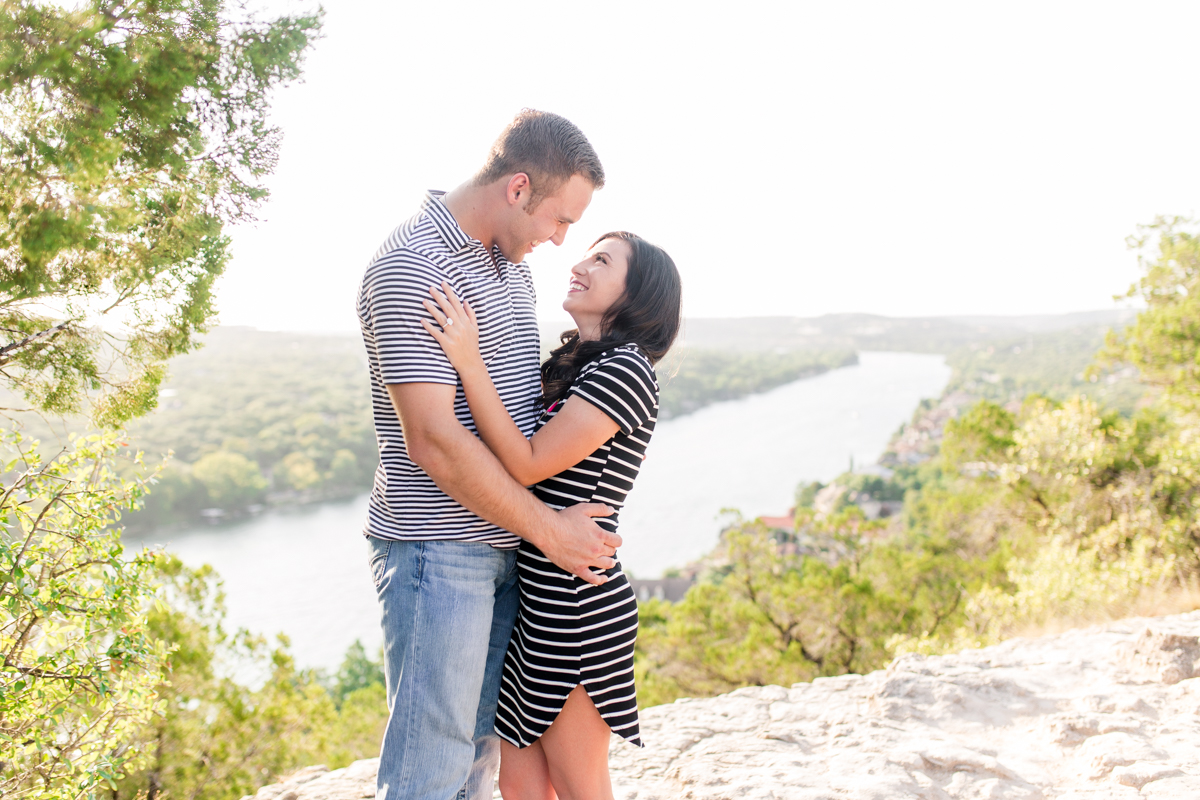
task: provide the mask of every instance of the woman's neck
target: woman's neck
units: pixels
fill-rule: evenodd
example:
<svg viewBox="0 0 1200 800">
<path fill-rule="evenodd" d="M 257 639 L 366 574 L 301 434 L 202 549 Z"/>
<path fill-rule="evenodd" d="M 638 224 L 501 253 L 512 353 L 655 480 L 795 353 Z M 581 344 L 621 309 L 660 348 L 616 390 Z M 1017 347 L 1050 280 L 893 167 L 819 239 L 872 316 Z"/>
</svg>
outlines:
<svg viewBox="0 0 1200 800">
<path fill-rule="evenodd" d="M 583 321 L 573 318 L 581 342 L 598 341 L 601 337 L 601 321 Z"/>
</svg>

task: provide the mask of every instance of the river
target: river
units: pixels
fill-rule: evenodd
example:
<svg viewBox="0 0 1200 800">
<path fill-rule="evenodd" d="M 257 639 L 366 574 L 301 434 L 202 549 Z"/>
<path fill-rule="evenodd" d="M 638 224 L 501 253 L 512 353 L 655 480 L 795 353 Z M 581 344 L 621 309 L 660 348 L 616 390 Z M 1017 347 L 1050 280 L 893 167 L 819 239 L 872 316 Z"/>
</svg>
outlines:
<svg viewBox="0 0 1200 800">
<path fill-rule="evenodd" d="M 683 565 L 709 551 L 717 541 L 721 508 L 738 508 L 746 517 L 787 512 L 797 483 L 834 478 L 853 464 L 874 463 L 894 431 L 910 417 L 921 398 L 938 396 L 951 375 L 940 355 L 861 353 L 860 363 L 743 399 L 712 405 L 685 417 L 663 422 L 655 433 L 642 472 L 622 514 L 620 531 L 625 541 L 619 556 L 626 570 L 639 577 L 657 576 L 667 567 Z M 244 627 L 263 634 L 287 633 L 299 665 L 335 669 L 349 645 L 360 638 L 372 653 L 380 641 L 377 606 L 366 563 L 366 545 L 361 535 L 367 497 L 273 512 L 225 526 L 175 530 L 128 541 L 126 545 L 163 544 L 191 565 L 211 564 L 224 579 L 230 627 Z"/>
</svg>

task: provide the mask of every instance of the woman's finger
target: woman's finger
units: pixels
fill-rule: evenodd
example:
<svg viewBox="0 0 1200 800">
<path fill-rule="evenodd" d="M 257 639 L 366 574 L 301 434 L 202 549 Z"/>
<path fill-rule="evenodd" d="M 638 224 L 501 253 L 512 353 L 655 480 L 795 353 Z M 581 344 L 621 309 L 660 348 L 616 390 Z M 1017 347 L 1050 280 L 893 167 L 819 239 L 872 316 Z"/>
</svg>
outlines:
<svg viewBox="0 0 1200 800">
<path fill-rule="evenodd" d="M 465 317 L 465 313 L 463 308 L 463 304 L 458 297 L 453 288 L 447 281 L 443 281 L 442 287 L 454 309 L 462 316 Z"/>
<path fill-rule="evenodd" d="M 448 318 L 436 304 L 429 300 L 424 300 L 423 304 L 430 312 L 441 326 L 445 327 Z"/>
<path fill-rule="evenodd" d="M 464 301 L 464 307 L 466 311 L 468 318 L 473 325 L 477 325 L 477 320 L 475 312 L 472 306 L 466 301 Z"/>
<path fill-rule="evenodd" d="M 424 319 L 419 320 L 423 326 L 440 344 L 444 344 L 445 340 L 445 335 L 443 331 L 432 323 L 430 320 Z"/>
<path fill-rule="evenodd" d="M 455 310 L 446 296 L 439 290 L 435 287 L 430 286 L 430 293 L 446 315 L 451 318 L 456 317 Z"/>
</svg>

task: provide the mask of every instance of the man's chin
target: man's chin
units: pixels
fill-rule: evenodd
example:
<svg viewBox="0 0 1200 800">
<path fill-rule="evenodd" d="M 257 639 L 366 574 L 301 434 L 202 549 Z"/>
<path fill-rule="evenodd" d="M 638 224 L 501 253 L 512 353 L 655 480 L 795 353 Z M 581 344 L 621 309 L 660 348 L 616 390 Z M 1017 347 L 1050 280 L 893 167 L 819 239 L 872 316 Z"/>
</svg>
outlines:
<svg viewBox="0 0 1200 800">
<path fill-rule="evenodd" d="M 533 248 L 526 246 L 519 249 L 500 246 L 501 254 L 511 263 L 521 263 L 532 250 Z"/>
</svg>

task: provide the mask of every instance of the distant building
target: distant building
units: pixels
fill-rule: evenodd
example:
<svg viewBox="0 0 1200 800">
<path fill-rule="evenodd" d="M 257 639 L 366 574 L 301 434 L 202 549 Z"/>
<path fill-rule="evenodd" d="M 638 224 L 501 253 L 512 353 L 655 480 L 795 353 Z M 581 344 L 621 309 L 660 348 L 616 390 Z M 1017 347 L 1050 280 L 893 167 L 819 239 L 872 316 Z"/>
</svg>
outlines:
<svg viewBox="0 0 1200 800">
<path fill-rule="evenodd" d="M 643 602 L 652 599 L 659 599 L 674 603 L 683 599 L 687 592 L 695 583 L 695 578 L 664 578 L 660 579 L 630 579 L 629 582 L 638 600 Z"/>
<path fill-rule="evenodd" d="M 782 530 L 790 532 L 794 531 L 795 527 L 795 509 L 790 509 L 788 516 L 762 516 L 757 519 L 768 528 L 772 530 Z"/>
<path fill-rule="evenodd" d="M 899 513 L 903 510 L 903 501 L 884 501 L 874 500 L 867 496 L 867 498 L 858 500 L 857 504 L 862 511 L 864 516 L 869 520 L 873 520 L 891 517 Z"/>
</svg>

